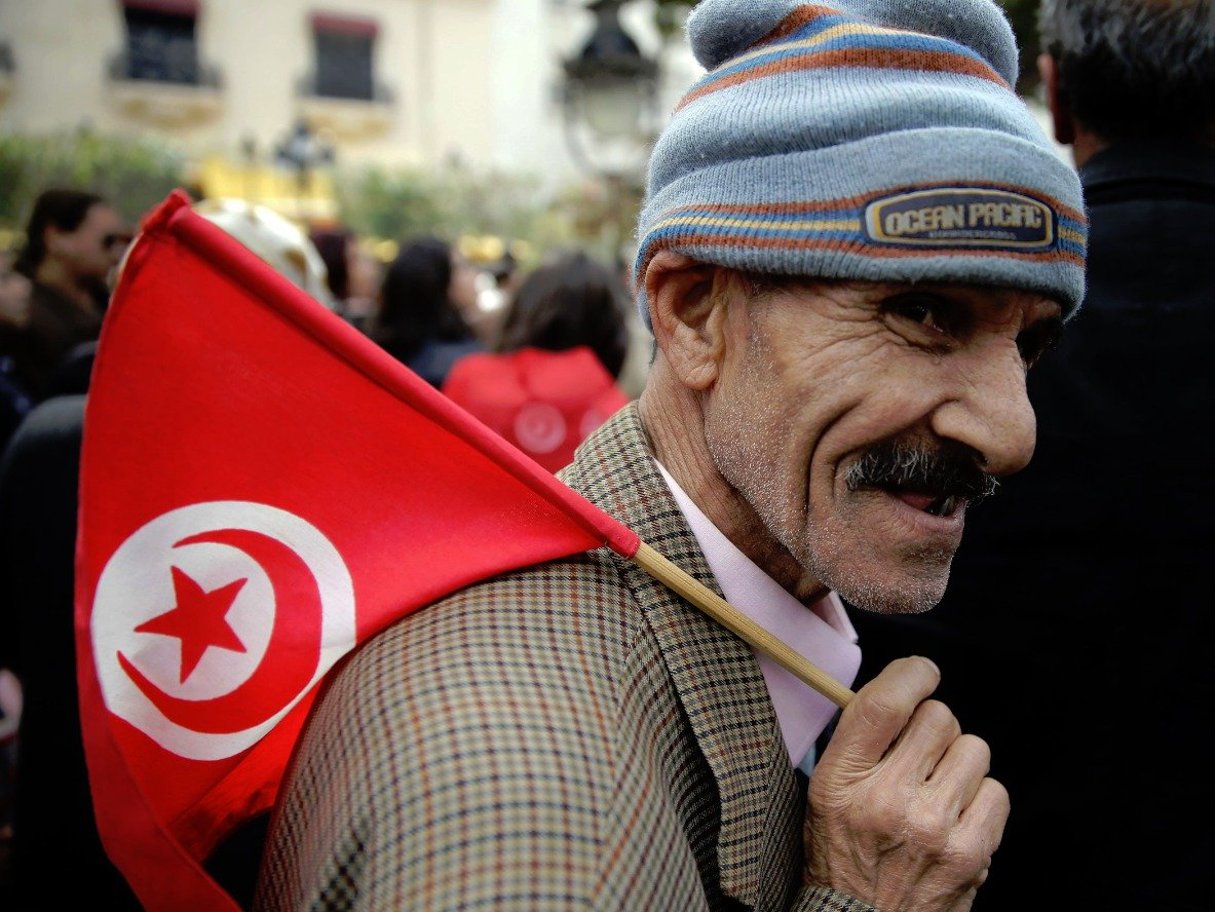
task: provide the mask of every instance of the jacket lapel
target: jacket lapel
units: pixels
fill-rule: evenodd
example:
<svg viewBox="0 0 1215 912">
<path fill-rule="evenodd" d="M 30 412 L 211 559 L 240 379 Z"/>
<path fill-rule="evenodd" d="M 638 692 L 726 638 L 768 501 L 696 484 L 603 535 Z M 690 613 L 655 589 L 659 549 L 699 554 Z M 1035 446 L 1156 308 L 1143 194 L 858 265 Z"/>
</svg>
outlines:
<svg viewBox="0 0 1215 912">
<path fill-rule="evenodd" d="M 698 743 L 716 779 L 720 803 L 720 828 L 717 850 L 722 890 L 750 907 L 761 908 L 782 904 L 790 871 L 800 871 L 802 798 L 799 792 L 762 674 L 749 645 L 632 564 L 625 574 L 653 632 Z M 629 405 L 591 437 L 579 451 L 579 461 L 589 458 L 603 475 L 591 483 L 576 468 L 565 477 L 593 502 L 634 529 L 644 541 L 720 596 L 721 592 L 688 525 L 658 470 L 635 404 Z"/>
</svg>

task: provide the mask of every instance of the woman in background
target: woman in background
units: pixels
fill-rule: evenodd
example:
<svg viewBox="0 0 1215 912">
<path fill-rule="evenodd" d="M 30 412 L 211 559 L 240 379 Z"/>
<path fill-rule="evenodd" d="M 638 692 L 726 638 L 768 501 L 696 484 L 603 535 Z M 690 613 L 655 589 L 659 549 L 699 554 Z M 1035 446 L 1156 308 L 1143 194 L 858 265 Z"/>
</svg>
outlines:
<svg viewBox="0 0 1215 912">
<path fill-rule="evenodd" d="M 612 271 L 583 252 L 570 252 L 539 267 L 526 277 L 508 308 L 495 352 L 466 356 L 455 365 L 442 389 L 445 394 L 552 472 L 571 462 L 576 445 L 630 399 L 615 381 L 624 362 L 628 341 L 625 319 L 626 296 Z"/>
<path fill-rule="evenodd" d="M 352 229 L 340 227 L 315 229 L 309 235 L 326 266 L 326 281 L 332 295 L 334 310 L 355 327 L 365 332 L 368 320 L 374 309 L 376 295 L 380 281 L 378 264 L 372 256 L 361 249 L 359 237 Z"/>
<path fill-rule="evenodd" d="M 369 336 L 388 352 L 436 387 L 440 387 L 454 362 L 464 356 L 485 349 L 462 314 L 476 307 L 475 273 L 469 264 L 446 242 L 434 236 L 423 236 L 405 245 L 387 269 L 380 289 L 378 310 L 369 328 Z"/>
</svg>

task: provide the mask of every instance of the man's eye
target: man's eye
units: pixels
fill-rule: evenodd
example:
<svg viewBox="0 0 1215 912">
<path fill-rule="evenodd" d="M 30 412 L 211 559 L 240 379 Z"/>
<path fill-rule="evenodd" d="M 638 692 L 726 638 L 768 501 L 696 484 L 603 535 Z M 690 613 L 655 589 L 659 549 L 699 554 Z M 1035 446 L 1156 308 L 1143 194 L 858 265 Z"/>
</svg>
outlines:
<svg viewBox="0 0 1215 912">
<path fill-rule="evenodd" d="M 1019 334 L 1016 341 L 1021 356 L 1027 367 L 1032 367 L 1036 363 L 1048 352 L 1056 347 L 1062 339 L 1063 331 L 1062 321 L 1057 319 L 1051 319 L 1042 321 L 1028 328 Z"/>
<path fill-rule="evenodd" d="M 934 296 L 918 294 L 914 295 L 903 295 L 888 299 L 885 303 L 885 310 L 889 313 L 936 332 L 945 332 L 948 328 L 947 309 L 944 301 Z"/>
</svg>

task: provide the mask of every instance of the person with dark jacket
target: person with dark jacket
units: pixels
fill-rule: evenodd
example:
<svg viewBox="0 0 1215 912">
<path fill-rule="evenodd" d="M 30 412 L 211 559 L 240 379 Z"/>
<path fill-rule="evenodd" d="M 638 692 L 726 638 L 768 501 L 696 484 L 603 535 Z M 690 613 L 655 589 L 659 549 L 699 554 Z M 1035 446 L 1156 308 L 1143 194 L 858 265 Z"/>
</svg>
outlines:
<svg viewBox="0 0 1215 912">
<path fill-rule="evenodd" d="M 472 268 L 449 243 L 435 236 L 422 236 L 406 244 L 386 270 L 380 290 L 378 309 L 368 330 L 368 335 L 389 353 L 436 387 L 440 387 L 455 361 L 464 355 L 485 349 L 464 315 L 476 307 Z"/>
<path fill-rule="evenodd" d="M 0 895 L 0 907 L 18 912 L 33 912 L 46 907 L 67 864 L 98 909 L 136 912 L 140 907 L 133 893 L 106 855 L 96 828 L 83 747 L 76 682 L 73 624 L 74 574 L 78 478 L 85 395 L 64 395 L 52 397 L 33 407 L 0 459 L 0 668 L 8 668 L 19 677 L 25 696 L 17 739 L 13 833 L 11 906 Z"/>
<path fill-rule="evenodd" d="M 1040 908 L 1043 880 L 1061 885 L 1051 905 L 1081 908 L 1199 910 L 1212 908 L 1208 869 L 1215 851 L 1208 811 L 1215 806 L 1215 748 L 1208 732 L 1208 695 L 1215 691 L 1210 587 L 1205 577 L 1215 529 L 1215 378 L 1207 353 L 1215 323 L 1215 10 L 1207 0 L 1109 2 L 1048 0 L 1041 6 L 1042 72 L 1058 140 L 1070 145 L 1085 191 L 1090 233 L 1086 299 L 1063 344 L 1030 374 L 1028 388 L 1039 422 L 1037 450 L 1029 467 L 973 515 L 944 600 L 930 617 L 856 616 L 867 667 L 912 648 L 935 659 L 943 670 L 942 695 L 966 725 L 992 744 L 994 773 L 1010 788 L 1013 812 L 975 912 Z"/>
<path fill-rule="evenodd" d="M 10 358 L 12 376 L 34 403 L 53 393 L 58 374 L 77 353 L 77 347 L 97 340 L 108 299 L 110 278 L 131 239 L 131 232 L 113 206 L 98 194 L 78 190 L 52 188 L 41 193 L 35 202 L 26 230 L 26 243 L 13 268 L 32 281 L 27 313 L 19 327 L 0 325 L 0 355 Z"/>
</svg>

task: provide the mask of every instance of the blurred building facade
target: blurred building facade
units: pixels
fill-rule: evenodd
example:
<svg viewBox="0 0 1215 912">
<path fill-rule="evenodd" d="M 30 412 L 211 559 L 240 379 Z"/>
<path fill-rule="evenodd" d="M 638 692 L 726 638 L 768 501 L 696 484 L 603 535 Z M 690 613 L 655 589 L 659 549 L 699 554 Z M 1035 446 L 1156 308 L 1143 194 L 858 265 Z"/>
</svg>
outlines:
<svg viewBox="0 0 1215 912">
<path fill-rule="evenodd" d="M 332 156 L 347 164 L 436 166 L 446 164 L 559 177 L 577 170 L 562 139 L 561 60 L 575 51 L 595 20 L 580 0 L 0 0 L 0 130 L 36 134 L 85 126 L 104 132 L 150 133 L 163 136 L 199 162 L 205 181 L 268 179 L 257 167 L 301 142 L 311 143 L 314 162 Z M 669 56 L 676 67 L 667 69 L 671 103 L 696 75 L 694 60 L 659 39 L 648 0 L 635 0 L 621 18 L 647 54 Z"/>
</svg>

